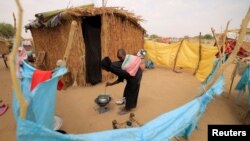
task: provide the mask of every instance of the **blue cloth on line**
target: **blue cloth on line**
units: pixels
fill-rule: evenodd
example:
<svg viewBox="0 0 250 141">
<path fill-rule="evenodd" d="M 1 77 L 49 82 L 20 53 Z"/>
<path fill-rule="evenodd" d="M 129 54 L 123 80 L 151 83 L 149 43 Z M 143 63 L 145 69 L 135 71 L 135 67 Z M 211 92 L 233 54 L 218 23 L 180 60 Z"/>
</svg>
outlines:
<svg viewBox="0 0 250 141">
<path fill-rule="evenodd" d="M 32 75 L 35 70 L 36 69 L 29 65 L 25 62 L 23 62 L 23 66 L 21 68 L 21 73 L 22 79 L 21 84 L 21 88 L 23 95 L 28 103 L 27 114 L 27 115 L 26 119 L 34 122 L 41 125 L 45 126 L 46 128 L 53 129 L 54 125 L 54 114 L 55 104 L 56 94 L 58 79 L 59 77 L 67 72 L 67 69 L 64 67 L 54 70 L 53 73 L 52 78 L 46 81 L 41 83 L 31 91 L 30 92 L 30 88 L 32 77 Z M 13 105 L 13 109 L 16 117 L 18 117 L 19 113 L 19 105 L 16 98 L 16 96 L 14 93 L 13 100 L 14 98 Z"/>
<path fill-rule="evenodd" d="M 245 93 L 246 89 L 246 86 L 248 86 L 248 103 L 250 106 L 250 66 L 248 66 L 243 73 L 243 76 L 242 74 L 241 78 L 237 84 L 235 89 L 239 91 L 238 96 L 239 96 Z"/>
</svg>

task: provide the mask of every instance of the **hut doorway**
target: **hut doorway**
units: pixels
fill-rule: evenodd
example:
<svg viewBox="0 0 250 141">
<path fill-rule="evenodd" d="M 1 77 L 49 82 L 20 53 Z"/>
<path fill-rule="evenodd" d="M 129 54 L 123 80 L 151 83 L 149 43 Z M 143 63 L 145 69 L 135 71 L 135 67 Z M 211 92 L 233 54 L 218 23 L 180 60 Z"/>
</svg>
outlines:
<svg viewBox="0 0 250 141">
<path fill-rule="evenodd" d="M 82 21 L 82 31 L 85 44 L 85 49 L 86 57 L 85 55 L 86 69 L 86 82 L 94 85 L 95 84 L 101 82 L 102 78 L 101 67 L 100 65 L 101 59 L 101 17 L 99 16 L 95 16 L 93 17 L 85 17 Z"/>
</svg>

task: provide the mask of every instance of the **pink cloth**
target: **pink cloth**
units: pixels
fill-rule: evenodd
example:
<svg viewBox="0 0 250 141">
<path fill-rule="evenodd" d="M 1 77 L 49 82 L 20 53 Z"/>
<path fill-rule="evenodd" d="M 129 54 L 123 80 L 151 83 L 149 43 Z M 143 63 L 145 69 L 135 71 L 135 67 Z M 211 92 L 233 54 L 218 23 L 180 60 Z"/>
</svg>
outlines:
<svg viewBox="0 0 250 141">
<path fill-rule="evenodd" d="M 16 58 L 16 73 L 19 78 L 20 76 L 20 72 L 19 69 L 20 71 L 20 66 L 24 60 L 26 60 L 28 58 L 27 53 L 24 47 L 18 47 L 18 54 Z"/>
<path fill-rule="evenodd" d="M 28 58 L 27 53 L 24 47 L 19 47 L 18 50 L 19 51 L 18 54 L 19 60 L 22 61 Z"/>
<path fill-rule="evenodd" d="M 131 76 L 135 76 L 140 66 L 141 62 L 141 58 L 137 56 L 131 55 L 126 55 L 125 59 L 124 60 L 122 65 L 122 69 L 127 71 L 130 75 Z"/>
</svg>

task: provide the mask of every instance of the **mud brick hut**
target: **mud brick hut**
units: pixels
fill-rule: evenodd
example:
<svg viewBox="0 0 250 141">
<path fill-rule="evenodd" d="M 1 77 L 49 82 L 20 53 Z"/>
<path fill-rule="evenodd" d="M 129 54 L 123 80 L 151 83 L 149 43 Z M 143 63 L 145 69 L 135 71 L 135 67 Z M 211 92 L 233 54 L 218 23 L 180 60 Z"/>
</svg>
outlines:
<svg viewBox="0 0 250 141">
<path fill-rule="evenodd" d="M 79 86 L 85 86 L 89 84 L 95 84 L 112 77 L 111 74 L 101 70 L 100 62 L 102 58 L 109 56 L 113 61 L 116 60 L 116 53 L 119 48 L 123 48 L 130 54 L 135 54 L 138 50 L 143 48 L 144 42 L 144 36 L 145 30 L 140 25 L 141 18 L 128 11 L 115 7 L 101 7 L 97 8 L 92 5 L 86 5 L 79 7 L 42 13 L 40 13 L 35 15 L 36 19 L 32 22 L 25 26 L 26 29 L 31 31 L 35 47 L 36 55 L 40 52 L 45 52 L 46 54 L 44 61 L 45 67 L 47 69 L 54 69 L 58 59 L 62 59 L 66 49 L 71 23 L 74 19 L 77 23 L 76 30 L 74 34 L 72 48 L 68 60 L 67 66 L 69 69 L 69 73 L 63 77 L 67 86 L 71 85 L 76 81 Z"/>
</svg>

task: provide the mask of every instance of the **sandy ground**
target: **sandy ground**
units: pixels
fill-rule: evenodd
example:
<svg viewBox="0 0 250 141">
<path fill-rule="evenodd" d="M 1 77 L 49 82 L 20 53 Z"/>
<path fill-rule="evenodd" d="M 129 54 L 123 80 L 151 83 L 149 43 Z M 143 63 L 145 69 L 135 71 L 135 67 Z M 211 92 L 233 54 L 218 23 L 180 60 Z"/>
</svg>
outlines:
<svg viewBox="0 0 250 141">
<path fill-rule="evenodd" d="M 105 83 L 102 83 L 95 86 L 82 88 L 76 87 L 72 87 L 64 91 L 57 92 L 56 114 L 63 118 L 63 125 L 61 129 L 74 134 L 94 132 L 112 129 L 112 120 L 117 120 L 118 122 L 122 122 L 128 119 L 129 114 L 121 116 L 117 114 L 120 106 L 115 105 L 114 101 L 122 96 L 123 90 L 125 83 L 123 83 L 107 88 L 107 92 L 111 95 L 113 99 L 109 105 L 110 111 L 100 114 L 97 111 L 97 106 L 94 102 L 94 100 L 99 94 L 104 92 Z M 174 109 L 186 103 L 194 98 L 198 94 L 199 82 L 192 74 L 192 72 L 184 71 L 181 73 L 175 73 L 170 69 L 162 68 L 158 68 L 144 71 L 139 97 L 138 105 L 134 112 L 137 120 L 143 124 L 164 113 Z M 201 119 L 198 125 L 198 129 L 193 132 L 190 138 L 190 141 L 207 141 L 207 124 L 242 124 L 242 119 L 241 121 L 242 114 L 247 104 L 246 96 L 242 97 L 238 102 L 236 100 L 237 92 L 233 91 L 230 98 L 226 97 L 229 87 L 229 82 L 233 66 L 230 66 L 225 73 L 227 82 L 225 92 L 223 96 L 217 97 L 210 103 L 204 115 Z M 12 112 L 11 105 L 10 108 L 4 115 L 0 117 L 0 141 L 16 141 L 15 124 Z M 5 103 L 11 104 L 12 99 L 11 84 L 9 70 L 5 68 L 1 59 L 0 62 L 0 98 Z M 239 77 L 236 77 L 234 85 L 238 82 Z"/>
</svg>

